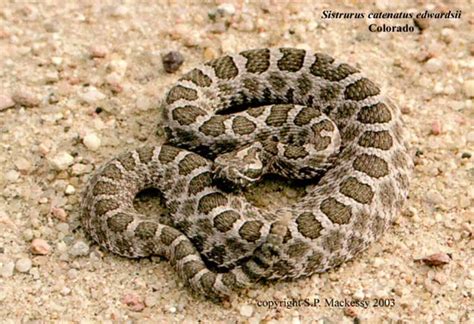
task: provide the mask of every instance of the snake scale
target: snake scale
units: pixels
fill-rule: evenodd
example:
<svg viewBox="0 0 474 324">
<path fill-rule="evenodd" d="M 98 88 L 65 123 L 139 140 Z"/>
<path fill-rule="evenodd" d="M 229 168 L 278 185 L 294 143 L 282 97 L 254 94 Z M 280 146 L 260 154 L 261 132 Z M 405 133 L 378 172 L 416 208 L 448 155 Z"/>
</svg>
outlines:
<svg viewBox="0 0 474 324">
<path fill-rule="evenodd" d="M 350 65 L 338 61 L 327 55 L 294 48 L 262 48 L 220 57 L 186 73 L 170 88 L 163 102 L 164 125 L 167 141 L 165 145 L 147 146 L 121 154 L 95 171 L 86 187 L 82 203 L 82 219 L 84 228 L 96 242 L 112 252 L 131 258 L 155 255 L 167 258 L 180 277 L 192 290 L 218 301 L 229 298 L 230 293 L 259 281 L 303 277 L 332 268 L 351 258 L 381 236 L 400 211 L 407 196 L 412 163 L 404 142 L 404 132 L 399 109 L 381 94 L 380 88 Z M 306 195 L 293 205 L 274 210 L 255 207 L 246 200 L 239 190 L 258 181 L 267 173 L 275 173 L 290 179 L 302 179 L 310 183 Z M 173 227 L 139 214 L 132 205 L 136 194 L 146 188 L 156 188 L 161 192 L 172 218 Z"/>
</svg>

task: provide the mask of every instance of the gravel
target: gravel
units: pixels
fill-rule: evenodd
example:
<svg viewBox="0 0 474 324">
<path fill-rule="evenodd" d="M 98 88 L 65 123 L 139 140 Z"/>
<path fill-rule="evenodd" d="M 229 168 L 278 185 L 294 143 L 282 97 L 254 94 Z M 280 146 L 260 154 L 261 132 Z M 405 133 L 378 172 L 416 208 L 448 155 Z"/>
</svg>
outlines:
<svg viewBox="0 0 474 324">
<path fill-rule="evenodd" d="M 442 1 L 407 3 L 378 0 L 372 5 L 361 2 L 305 1 L 243 1 L 191 2 L 185 6 L 180 2 L 163 1 L 140 3 L 135 0 L 113 3 L 54 0 L 50 3 L 21 1 L 3 3 L 0 9 L 0 186 L 0 317 L 5 322 L 155 322 L 309 323 L 394 322 L 466 323 L 474 321 L 471 299 L 474 280 L 472 249 L 474 193 L 472 189 L 474 137 L 472 118 L 474 92 L 473 45 L 469 43 L 471 26 L 468 15 L 472 6 L 459 2 L 455 5 Z M 80 220 L 80 195 L 91 172 L 113 156 L 127 149 L 162 141 L 154 130 L 160 118 L 160 102 L 169 86 L 184 73 L 198 64 L 230 52 L 267 46 L 296 46 L 326 53 L 353 64 L 382 86 L 402 109 L 409 142 L 416 163 L 409 199 L 405 210 L 381 239 L 353 260 L 329 272 L 290 282 L 261 284 L 233 296 L 231 301 L 218 305 L 192 295 L 179 280 L 169 264 L 158 257 L 128 260 L 101 249 L 84 233 Z M 445 11 L 463 9 L 463 19 L 418 21 L 422 33 L 369 33 L 367 23 L 414 24 L 413 20 L 320 19 L 322 11 L 355 12 L 385 11 L 396 12 Z M 285 181 L 269 180 L 251 190 L 248 198 L 255 204 L 284 206 L 302 197 L 304 190 Z M 352 300 L 373 302 L 378 297 L 395 303 L 391 307 L 328 307 L 328 300 Z M 185 60 L 173 75 L 162 69 L 161 55 L 172 49 L 179 52 Z M 292 306 L 284 303 L 293 300 L 320 300 L 320 307 Z M 280 301 L 278 306 L 268 308 L 261 302 Z M 430 256 L 437 265 L 426 265 Z"/>
</svg>

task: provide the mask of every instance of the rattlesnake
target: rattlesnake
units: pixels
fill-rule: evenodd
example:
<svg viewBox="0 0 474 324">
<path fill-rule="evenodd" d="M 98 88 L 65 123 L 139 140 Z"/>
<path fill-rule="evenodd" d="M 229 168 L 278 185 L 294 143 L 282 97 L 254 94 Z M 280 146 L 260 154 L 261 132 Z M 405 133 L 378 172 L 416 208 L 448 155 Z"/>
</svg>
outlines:
<svg viewBox="0 0 474 324">
<path fill-rule="evenodd" d="M 248 286 L 256 281 L 302 277 L 334 267 L 351 258 L 379 237 L 398 214 L 407 196 L 409 177 L 412 164 L 404 143 L 400 112 L 393 103 L 382 95 L 379 88 L 352 66 L 337 61 L 327 55 L 294 48 L 263 48 L 222 56 L 188 72 L 171 87 L 163 103 L 164 124 L 167 140 L 167 145 L 144 147 L 124 153 L 108 162 L 93 174 L 86 188 L 82 205 L 83 226 L 93 239 L 108 250 L 127 257 L 158 255 L 169 259 L 182 280 L 195 291 L 217 300 L 228 297 L 232 291 Z M 309 184 L 308 194 L 295 204 L 278 210 L 264 210 L 251 205 L 238 190 L 259 180 L 266 173 L 277 173 L 287 178 L 305 179 Z M 173 221 L 172 227 L 139 214 L 133 207 L 133 200 L 138 192 L 151 186 L 162 193 Z"/>
</svg>

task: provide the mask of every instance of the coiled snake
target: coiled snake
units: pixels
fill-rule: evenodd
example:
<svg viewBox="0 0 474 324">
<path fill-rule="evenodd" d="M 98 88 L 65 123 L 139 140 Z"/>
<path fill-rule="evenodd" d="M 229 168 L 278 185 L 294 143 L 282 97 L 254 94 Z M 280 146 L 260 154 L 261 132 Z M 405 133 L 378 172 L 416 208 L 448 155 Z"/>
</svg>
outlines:
<svg viewBox="0 0 474 324">
<path fill-rule="evenodd" d="M 163 103 L 164 125 L 168 144 L 160 146 L 147 146 L 124 153 L 108 162 L 92 175 L 85 191 L 82 206 L 83 226 L 95 241 L 112 252 L 131 258 L 153 255 L 163 256 L 169 260 L 183 281 L 196 291 L 216 300 L 226 298 L 231 292 L 263 279 L 297 278 L 332 268 L 351 258 L 381 236 L 399 212 L 407 196 L 412 163 L 403 141 L 403 129 L 399 109 L 382 95 L 379 88 L 352 66 L 337 61 L 326 55 L 293 48 L 263 48 L 223 56 L 188 72 L 171 87 Z M 268 173 L 276 173 L 291 179 L 307 179 L 311 187 L 308 194 L 294 205 L 279 210 L 263 210 L 252 205 L 236 189 L 251 185 Z M 139 191 L 150 187 L 158 189 L 163 195 L 173 220 L 172 227 L 142 216 L 133 208 L 133 199 Z"/>
</svg>

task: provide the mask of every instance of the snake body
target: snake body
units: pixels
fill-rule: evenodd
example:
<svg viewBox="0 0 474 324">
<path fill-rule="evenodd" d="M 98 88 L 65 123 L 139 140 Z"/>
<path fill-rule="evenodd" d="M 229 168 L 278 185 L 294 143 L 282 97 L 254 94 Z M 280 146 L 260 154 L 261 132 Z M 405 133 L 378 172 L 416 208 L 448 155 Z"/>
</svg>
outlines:
<svg viewBox="0 0 474 324">
<path fill-rule="evenodd" d="M 380 89 L 357 69 L 323 54 L 292 48 L 262 48 L 220 57 L 186 73 L 170 88 L 164 100 L 163 109 L 167 145 L 147 146 L 121 154 L 94 172 L 87 185 L 82 203 L 82 219 L 84 228 L 96 242 L 112 252 L 131 258 L 156 255 L 168 258 L 182 280 L 195 291 L 216 300 L 227 298 L 232 292 L 258 281 L 301 277 L 328 270 L 351 258 L 381 236 L 399 212 L 407 196 L 412 163 L 404 143 L 400 111 L 391 101 L 382 95 Z M 292 206 L 276 210 L 258 208 L 250 204 L 237 189 L 256 183 L 266 173 L 275 173 L 291 179 L 304 179 L 311 184 L 307 195 Z M 169 226 L 139 214 L 133 207 L 133 200 L 138 192 L 151 186 L 162 193 L 174 224 Z"/>
</svg>

